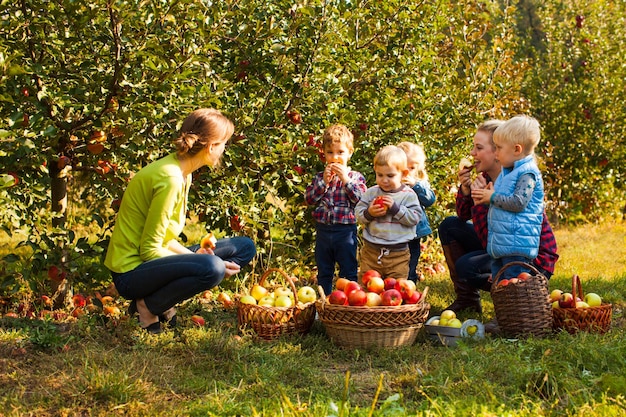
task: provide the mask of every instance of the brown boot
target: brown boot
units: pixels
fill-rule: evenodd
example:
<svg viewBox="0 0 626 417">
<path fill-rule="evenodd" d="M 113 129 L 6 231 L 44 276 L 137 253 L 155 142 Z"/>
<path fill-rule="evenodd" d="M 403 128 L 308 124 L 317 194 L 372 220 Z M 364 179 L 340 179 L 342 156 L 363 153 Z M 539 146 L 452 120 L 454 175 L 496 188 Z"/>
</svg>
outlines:
<svg viewBox="0 0 626 417">
<path fill-rule="evenodd" d="M 457 259 L 465 253 L 455 240 L 448 245 L 442 245 L 444 254 L 456 295 L 456 298 L 454 302 L 446 308 L 457 313 L 463 310 L 469 310 L 482 314 L 482 307 L 480 301 L 480 294 L 479 290 L 464 282 L 459 282 L 455 264 Z"/>
</svg>

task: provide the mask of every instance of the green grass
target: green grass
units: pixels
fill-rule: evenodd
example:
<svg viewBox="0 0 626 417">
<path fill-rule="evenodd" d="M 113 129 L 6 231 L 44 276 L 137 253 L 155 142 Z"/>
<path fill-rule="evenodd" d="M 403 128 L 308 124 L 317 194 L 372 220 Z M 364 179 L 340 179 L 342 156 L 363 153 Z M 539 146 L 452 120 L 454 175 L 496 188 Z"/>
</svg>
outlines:
<svg viewBox="0 0 626 417">
<path fill-rule="evenodd" d="M 561 258 L 549 287 L 569 289 L 573 272 L 582 277 L 584 290 L 597 292 L 614 305 L 612 329 L 606 334 L 558 334 L 542 339 L 512 340 L 501 338 L 462 343 L 454 349 L 433 345 L 421 333 L 413 346 L 396 349 L 341 349 L 329 342 L 317 321 L 309 335 L 268 342 L 257 341 L 251 334 L 238 334 L 235 311 L 222 309 L 217 303 L 194 299 L 180 307 L 180 330 L 156 336 L 145 335 L 126 317 L 114 320 L 97 315 L 85 316 L 72 323 L 0 318 L 0 416 L 280 416 L 588 416 L 626 416 L 626 343 L 623 311 L 626 297 L 626 225 L 620 223 L 556 230 Z M 439 311 L 452 300 L 452 287 L 444 275 L 429 277 L 422 285 L 429 285 L 432 312 Z M 203 314 L 208 324 L 202 328 L 192 326 L 188 318 L 195 313 Z M 485 321 L 494 317 L 490 296 L 484 294 Z"/>
</svg>

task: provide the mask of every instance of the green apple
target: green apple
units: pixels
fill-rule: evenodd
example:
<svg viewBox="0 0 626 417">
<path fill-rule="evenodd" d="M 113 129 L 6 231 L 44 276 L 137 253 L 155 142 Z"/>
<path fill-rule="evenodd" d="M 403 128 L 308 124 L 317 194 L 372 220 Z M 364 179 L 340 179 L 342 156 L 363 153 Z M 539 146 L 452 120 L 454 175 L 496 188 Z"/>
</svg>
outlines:
<svg viewBox="0 0 626 417">
<path fill-rule="evenodd" d="M 430 325 L 435 326 L 439 326 L 440 324 L 440 320 L 436 319 L 431 321 Z"/>
<path fill-rule="evenodd" d="M 257 304 L 257 300 L 251 295 L 244 295 L 239 299 L 240 303 L 245 304 L 251 304 L 255 305 Z"/>
<path fill-rule="evenodd" d="M 258 301 L 258 305 L 263 306 L 269 307 L 273 307 L 275 302 L 274 297 L 270 296 L 271 295 L 267 295 L 263 297 Z"/>
<path fill-rule="evenodd" d="M 288 288 L 280 286 L 281 287 L 277 287 L 274 291 L 274 295 L 276 299 L 281 296 L 288 296 L 293 302 L 294 298 L 294 295 L 292 290 Z"/>
<path fill-rule="evenodd" d="M 307 303 L 315 301 L 317 297 L 316 298 L 316 293 L 314 289 L 312 287 L 308 286 L 303 286 L 298 290 L 297 295 L 299 301 L 303 303 Z"/>
<path fill-rule="evenodd" d="M 268 295 L 268 290 L 262 286 L 258 284 L 255 284 L 252 288 L 250 292 L 251 296 L 257 301 L 261 300 L 261 299 L 267 295 Z"/>
<path fill-rule="evenodd" d="M 450 327 L 457 328 L 461 328 L 462 324 L 462 323 L 458 318 L 454 318 L 450 320 L 449 319 L 448 326 Z"/>
<path fill-rule="evenodd" d="M 588 308 L 590 307 L 586 302 L 582 301 L 577 301 L 575 307 L 578 308 Z"/>
<path fill-rule="evenodd" d="M 289 295 L 278 295 L 275 300 L 274 306 L 278 307 L 289 307 L 293 306 L 293 301 Z"/>
<path fill-rule="evenodd" d="M 602 303 L 601 297 L 598 294 L 594 293 L 587 293 L 584 298 L 584 300 L 588 305 L 590 307 L 600 306 Z"/>
<path fill-rule="evenodd" d="M 450 310 L 445 310 L 441 313 L 440 317 L 440 321 L 441 319 L 450 320 L 456 318 L 456 314 L 454 311 Z"/>
<path fill-rule="evenodd" d="M 441 326 L 447 326 L 449 325 L 450 319 L 440 317 L 438 325 Z"/>
</svg>

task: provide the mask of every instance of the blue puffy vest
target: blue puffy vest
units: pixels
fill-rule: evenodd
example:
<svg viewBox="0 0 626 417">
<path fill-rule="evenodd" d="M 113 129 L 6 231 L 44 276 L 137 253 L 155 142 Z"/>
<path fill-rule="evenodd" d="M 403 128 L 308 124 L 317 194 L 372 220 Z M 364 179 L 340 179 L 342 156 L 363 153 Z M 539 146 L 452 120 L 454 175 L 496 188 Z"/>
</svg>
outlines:
<svg viewBox="0 0 626 417">
<path fill-rule="evenodd" d="M 512 168 L 503 168 L 500 174 L 494 183 L 494 193 L 508 196 L 513 195 L 518 180 L 522 175 L 530 173 L 535 176 L 536 184 L 530 201 L 522 212 L 512 212 L 501 209 L 492 204 L 489 209 L 488 218 L 488 235 L 487 252 L 494 258 L 499 258 L 507 256 L 521 256 L 533 259 L 537 257 L 541 233 L 544 207 L 544 192 L 542 176 L 535 161 L 534 155 L 530 155 L 516 162 Z"/>
</svg>

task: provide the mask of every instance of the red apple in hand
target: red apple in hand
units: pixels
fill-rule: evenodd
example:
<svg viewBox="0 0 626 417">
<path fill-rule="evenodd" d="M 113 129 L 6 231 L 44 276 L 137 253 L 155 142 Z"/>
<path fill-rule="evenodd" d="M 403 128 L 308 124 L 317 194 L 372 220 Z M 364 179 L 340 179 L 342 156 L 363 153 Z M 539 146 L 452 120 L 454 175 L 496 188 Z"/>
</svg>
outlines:
<svg viewBox="0 0 626 417">
<path fill-rule="evenodd" d="M 401 304 L 403 300 L 400 292 L 395 289 L 390 289 L 385 291 L 381 295 L 382 305 L 387 306 L 397 306 Z"/>
<path fill-rule="evenodd" d="M 396 279 L 394 278 L 389 277 L 384 279 L 384 289 L 386 290 L 395 289 L 396 281 Z"/>
<path fill-rule="evenodd" d="M 381 294 L 384 290 L 385 285 L 384 284 L 384 280 L 380 277 L 373 277 L 367 282 L 366 287 L 369 292 L 373 292 L 377 294 Z"/>
<path fill-rule="evenodd" d="M 341 290 L 335 290 L 329 295 L 328 300 L 330 304 L 337 305 L 348 305 L 348 298 L 345 292 Z"/>
<path fill-rule="evenodd" d="M 362 306 L 366 305 L 367 301 L 367 296 L 366 292 L 360 289 L 351 292 L 348 296 L 348 302 L 350 306 Z"/>
</svg>

